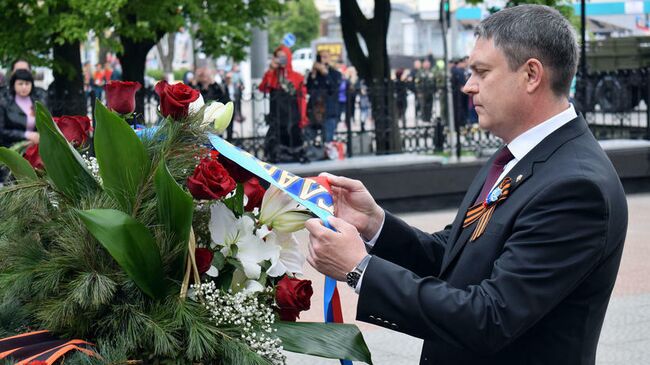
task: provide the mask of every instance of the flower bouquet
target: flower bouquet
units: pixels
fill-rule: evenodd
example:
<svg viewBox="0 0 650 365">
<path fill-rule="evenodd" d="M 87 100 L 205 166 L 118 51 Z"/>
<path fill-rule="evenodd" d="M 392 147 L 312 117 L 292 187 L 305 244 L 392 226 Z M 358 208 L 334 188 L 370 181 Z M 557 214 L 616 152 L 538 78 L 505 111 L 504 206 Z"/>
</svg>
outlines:
<svg viewBox="0 0 650 365">
<path fill-rule="evenodd" d="M 279 189 L 272 186 L 266 190 L 255 176 L 210 148 L 207 133 L 223 132 L 232 117 L 232 104 L 204 104 L 198 93 L 183 84 L 169 85 L 163 81 L 155 87 L 161 101 L 162 123 L 154 128 L 136 131 L 122 118 L 132 112 L 131 104 L 112 94 L 107 107 L 96 101 L 95 128 L 90 148 L 91 126 L 65 127 L 61 120 L 55 121 L 41 104 L 36 107 L 36 122 L 41 141 L 24 157 L 12 150 L 0 147 L 0 161 L 9 167 L 15 182 L 0 189 L 0 338 L 0 358 L 9 363 L 52 363 L 65 354 L 65 364 L 284 364 L 284 350 L 334 358 L 370 362 L 370 354 L 356 325 L 294 322 L 302 310 L 308 309 L 312 292 L 311 282 L 298 278 L 305 260 L 293 235 L 311 214 Z M 91 148 L 94 157 L 78 152 Z M 115 99 L 122 104 L 118 109 L 110 106 Z"/>
</svg>

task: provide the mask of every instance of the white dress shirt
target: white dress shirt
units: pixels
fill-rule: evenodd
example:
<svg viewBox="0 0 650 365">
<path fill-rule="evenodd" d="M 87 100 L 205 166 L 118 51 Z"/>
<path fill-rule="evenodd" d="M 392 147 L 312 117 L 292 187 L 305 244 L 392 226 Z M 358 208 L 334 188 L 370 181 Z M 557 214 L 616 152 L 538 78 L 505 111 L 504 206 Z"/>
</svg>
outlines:
<svg viewBox="0 0 650 365">
<path fill-rule="evenodd" d="M 493 189 L 507 175 L 510 170 L 544 139 L 552 133 L 564 125 L 577 117 L 577 113 L 571 103 L 567 109 L 519 135 L 507 145 L 514 158 L 504 166 L 503 171 L 493 186 Z M 372 248 L 378 239 L 383 227 L 385 218 L 375 236 L 369 241 L 365 242 L 368 250 Z M 355 288 L 355 292 L 359 293 L 363 277 L 362 274 Z"/>
</svg>

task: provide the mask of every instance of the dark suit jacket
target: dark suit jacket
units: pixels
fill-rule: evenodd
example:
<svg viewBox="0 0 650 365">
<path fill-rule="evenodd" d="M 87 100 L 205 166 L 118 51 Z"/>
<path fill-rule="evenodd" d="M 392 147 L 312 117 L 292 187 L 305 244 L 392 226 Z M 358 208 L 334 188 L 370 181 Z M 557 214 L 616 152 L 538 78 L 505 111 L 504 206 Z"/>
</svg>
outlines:
<svg viewBox="0 0 650 365">
<path fill-rule="evenodd" d="M 26 130 L 27 117 L 26 115 L 13 99 L 11 99 L 4 105 L 0 105 L 0 146 L 8 147 L 17 142 L 25 140 L 24 134 Z"/>
<path fill-rule="evenodd" d="M 467 192 L 455 221 L 441 232 L 428 234 L 411 227 L 388 213 L 381 235 L 371 252 L 374 256 L 369 262 L 362 280 L 356 318 L 424 339 L 421 364 L 514 364 L 518 365 L 545 364 L 594 364 L 600 330 L 619 266 L 627 225 L 627 207 L 623 190 L 613 166 L 589 130 L 583 118 L 578 117 L 552 133 L 523 158 L 508 174 L 513 183 L 510 196 L 497 207 L 483 235 L 473 242 L 467 242 L 475 224 L 465 229 L 461 227 L 466 210 L 476 198 L 486 177 L 491 160 L 479 173 Z"/>
</svg>

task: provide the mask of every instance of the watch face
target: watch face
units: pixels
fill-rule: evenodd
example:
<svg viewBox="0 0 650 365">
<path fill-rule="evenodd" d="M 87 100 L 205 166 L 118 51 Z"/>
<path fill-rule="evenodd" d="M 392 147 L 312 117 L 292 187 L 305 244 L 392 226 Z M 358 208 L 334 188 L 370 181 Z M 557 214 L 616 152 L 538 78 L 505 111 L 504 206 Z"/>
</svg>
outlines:
<svg viewBox="0 0 650 365">
<path fill-rule="evenodd" d="M 353 288 L 356 288 L 356 286 L 361 276 L 361 274 L 359 272 L 353 271 L 346 274 L 346 280 L 348 285 Z"/>
</svg>

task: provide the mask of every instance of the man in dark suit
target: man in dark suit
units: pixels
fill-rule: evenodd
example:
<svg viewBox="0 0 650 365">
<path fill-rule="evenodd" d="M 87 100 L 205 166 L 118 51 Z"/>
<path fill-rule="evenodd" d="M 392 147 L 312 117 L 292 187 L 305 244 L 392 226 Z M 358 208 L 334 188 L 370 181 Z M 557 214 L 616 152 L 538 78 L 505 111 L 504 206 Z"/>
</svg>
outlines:
<svg viewBox="0 0 650 365">
<path fill-rule="evenodd" d="M 476 104 L 480 126 L 502 138 L 505 144 L 476 176 L 463 201 L 454 222 L 438 233 L 428 234 L 409 226 L 378 206 L 361 182 L 330 175 L 337 216 L 329 221 L 338 232 L 328 230 L 317 219 L 306 222 L 310 232 L 309 261 L 318 270 L 339 280 L 347 280 L 359 295 L 356 318 L 424 339 L 421 364 L 594 364 L 598 338 L 620 262 L 627 225 L 626 199 L 616 172 L 583 120 L 566 100 L 578 60 L 578 48 L 572 26 L 556 11 L 545 6 L 524 5 L 502 10 L 483 20 L 476 30 L 477 42 L 469 60 L 472 74 L 463 89 Z"/>
</svg>

